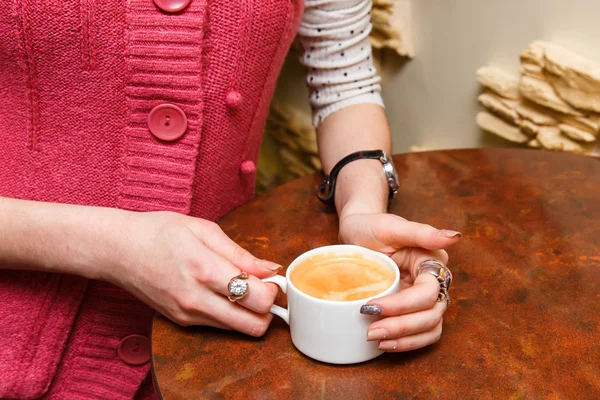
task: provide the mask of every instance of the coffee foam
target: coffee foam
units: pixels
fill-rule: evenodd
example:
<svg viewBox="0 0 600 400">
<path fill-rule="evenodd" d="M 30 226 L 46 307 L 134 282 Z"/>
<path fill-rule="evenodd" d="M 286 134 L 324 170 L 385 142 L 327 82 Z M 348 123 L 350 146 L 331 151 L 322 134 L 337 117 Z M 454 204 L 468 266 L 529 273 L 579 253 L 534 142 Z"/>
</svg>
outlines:
<svg viewBox="0 0 600 400">
<path fill-rule="evenodd" d="M 334 301 L 349 301 L 363 299 L 379 294 L 391 286 L 395 278 L 395 273 L 375 260 L 367 258 L 360 254 L 349 254 L 341 255 L 333 253 L 328 253 L 311 257 L 295 267 L 290 276 L 292 282 L 300 291 L 317 298 Z"/>
</svg>

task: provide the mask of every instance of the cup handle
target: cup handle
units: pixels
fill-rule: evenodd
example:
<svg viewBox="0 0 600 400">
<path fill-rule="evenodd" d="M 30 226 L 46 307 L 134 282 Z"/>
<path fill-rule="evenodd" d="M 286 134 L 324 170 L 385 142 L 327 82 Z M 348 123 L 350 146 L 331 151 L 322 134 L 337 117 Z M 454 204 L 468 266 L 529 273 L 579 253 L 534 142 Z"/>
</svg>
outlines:
<svg viewBox="0 0 600 400">
<path fill-rule="evenodd" d="M 287 293 L 287 279 L 280 275 L 275 275 L 268 278 L 262 279 L 262 282 L 269 283 L 274 283 L 278 285 L 281 289 L 283 293 Z M 271 313 L 280 317 L 289 325 L 289 310 L 282 307 L 276 305 L 272 305 L 270 309 Z"/>
</svg>

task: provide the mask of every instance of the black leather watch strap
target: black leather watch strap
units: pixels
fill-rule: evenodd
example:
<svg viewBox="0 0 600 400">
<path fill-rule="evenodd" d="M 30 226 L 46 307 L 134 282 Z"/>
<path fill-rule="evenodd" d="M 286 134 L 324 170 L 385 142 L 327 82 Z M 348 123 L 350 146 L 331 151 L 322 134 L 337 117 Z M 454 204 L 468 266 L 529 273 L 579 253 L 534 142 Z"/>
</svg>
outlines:
<svg viewBox="0 0 600 400">
<path fill-rule="evenodd" d="M 381 160 L 386 154 L 381 150 L 369 150 L 367 151 L 358 151 L 347 156 L 342 159 L 334 166 L 329 175 L 326 175 L 324 180 L 317 190 L 317 196 L 319 200 L 326 204 L 334 204 L 335 189 L 338 175 L 342 168 L 349 163 L 361 159 L 376 159 Z"/>
</svg>

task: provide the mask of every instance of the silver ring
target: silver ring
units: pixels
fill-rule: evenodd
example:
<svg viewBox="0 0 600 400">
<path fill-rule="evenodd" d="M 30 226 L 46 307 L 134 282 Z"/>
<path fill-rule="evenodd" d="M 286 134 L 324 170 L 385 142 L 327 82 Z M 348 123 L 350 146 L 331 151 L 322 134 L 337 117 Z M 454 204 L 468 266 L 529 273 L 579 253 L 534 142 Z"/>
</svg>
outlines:
<svg viewBox="0 0 600 400">
<path fill-rule="evenodd" d="M 228 290 L 229 294 L 228 299 L 232 302 L 239 300 L 246 296 L 249 288 L 247 280 L 248 276 L 246 272 L 243 272 L 237 276 L 233 277 L 228 284 Z"/>
<path fill-rule="evenodd" d="M 445 299 L 446 303 L 446 309 L 448 309 L 451 303 L 450 297 L 448 292 L 446 290 L 446 293 L 442 294 L 440 291 L 440 294 L 438 296 L 438 302 L 439 302 Z"/>
<path fill-rule="evenodd" d="M 440 262 L 434 259 L 430 259 L 425 261 L 421 263 L 417 270 L 417 276 L 422 273 L 428 273 L 434 276 L 438 281 L 440 285 L 440 291 L 438 295 L 438 302 L 446 300 L 447 309 L 450 305 L 449 289 L 452 282 L 452 274 L 450 270 Z"/>
</svg>

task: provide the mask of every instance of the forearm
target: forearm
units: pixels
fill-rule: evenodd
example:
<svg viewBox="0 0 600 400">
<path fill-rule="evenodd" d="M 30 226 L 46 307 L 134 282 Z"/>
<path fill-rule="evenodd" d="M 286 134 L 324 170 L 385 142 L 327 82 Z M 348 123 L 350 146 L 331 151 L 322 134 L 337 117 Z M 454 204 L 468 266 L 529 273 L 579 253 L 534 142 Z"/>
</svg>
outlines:
<svg viewBox="0 0 600 400">
<path fill-rule="evenodd" d="M 337 162 L 350 153 L 362 150 L 375 150 L 379 149 L 391 153 L 391 142 L 389 129 L 383 108 L 374 104 L 359 104 L 347 107 L 329 116 L 318 128 L 318 139 L 320 155 L 325 173 L 329 172 Z M 340 172 L 337 182 L 335 197 L 336 207 L 341 220 L 345 215 L 356 213 L 377 213 L 386 211 L 389 197 L 389 189 L 382 168 L 382 164 L 377 160 L 356 160 L 345 166 Z"/>
<path fill-rule="evenodd" d="M 107 271 L 102 270 L 109 267 L 107 254 L 103 249 L 110 249 L 115 252 L 117 247 L 110 243 L 110 230 L 119 229 L 118 222 L 123 211 L 113 209 L 27 201 L 0 197 L 0 268 L 36 270 L 48 272 L 69 273 L 92 279 L 102 279 Z"/>
</svg>

